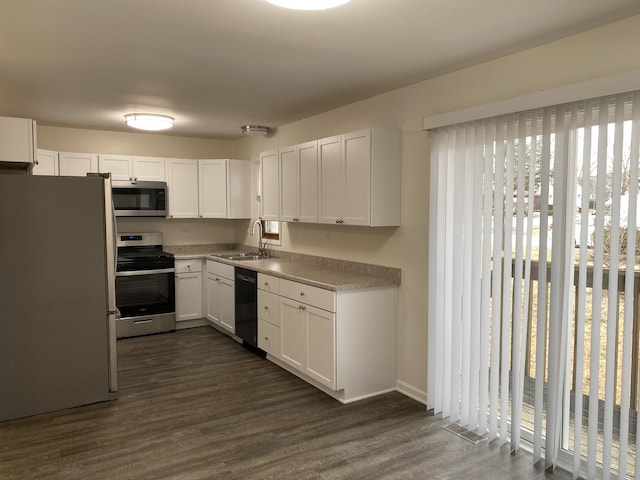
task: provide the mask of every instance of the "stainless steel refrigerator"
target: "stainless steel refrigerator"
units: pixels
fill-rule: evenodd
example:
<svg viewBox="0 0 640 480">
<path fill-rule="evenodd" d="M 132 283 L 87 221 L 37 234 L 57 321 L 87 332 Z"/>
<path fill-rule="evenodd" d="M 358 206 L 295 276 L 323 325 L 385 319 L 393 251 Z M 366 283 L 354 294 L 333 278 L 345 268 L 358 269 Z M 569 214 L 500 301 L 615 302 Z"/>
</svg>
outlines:
<svg viewBox="0 0 640 480">
<path fill-rule="evenodd" d="M 112 399 L 118 387 L 115 327 L 115 225 L 112 207 L 110 178 L 100 175 L 81 177 L 54 177 L 23 175 L 0 175 L 0 421 L 49 412 Z"/>
</svg>

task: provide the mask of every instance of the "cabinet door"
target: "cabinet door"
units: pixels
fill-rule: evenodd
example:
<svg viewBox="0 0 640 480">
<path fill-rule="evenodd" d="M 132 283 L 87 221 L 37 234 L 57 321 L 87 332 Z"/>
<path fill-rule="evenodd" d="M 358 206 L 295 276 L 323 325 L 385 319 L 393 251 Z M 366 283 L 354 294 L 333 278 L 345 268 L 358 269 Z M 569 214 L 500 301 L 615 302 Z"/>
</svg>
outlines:
<svg viewBox="0 0 640 480">
<path fill-rule="evenodd" d="M 344 223 L 352 225 L 370 225 L 371 193 L 371 129 L 343 135 L 343 147 L 344 203 Z"/>
<path fill-rule="evenodd" d="M 165 159 L 157 157 L 133 157 L 133 179 L 137 181 L 165 181 L 166 175 Z"/>
<path fill-rule="evenodd" d="M 227 218 L 234 219 L 251 218 L 251 208 L 253 195 L 251 193 L 251 162 L 243 160 L 237 160 L 229 159 L 227 167 Z"/>
<path fill-rule="evenodd" d="M 54 176 L 58 175 L 58 152 L 49 150 L 37 149 L 37 160 L 34 165 L 32 171 L 32 175 L 39 175 Z"/>
<path fill-rule="evenodd" d="M 280 221 L 295 222 L 300 220 L 300 165 L 296 147 L 292 146 L 283 149 L 279 149 L 280 175 Z"/>
<path fill-rule="evenodd" d="M 203 317 L 202 312 L 202 272 L 193 272 L 191 273 L 180 273 L 176 275 L 176 281 L 175 285 L 176 295 L 175 301 L 176 305 L 176 320 L 181 321 L 199 319 Z"/>
<path fill-rule="evenodd" d="M 313 141 L 302 144 L 297 147 L 300 173 L 300 206 L 299 217 L 301 222 L 310 223 L 318 223 L 318 154 L 317 141 Z"/>
<path fill-rule="evenodd" d="M 98 155 L 96 154 L 61 152 L 59 154 L 59 176 L 86 176 L 87 173 L 98 173 Z"/>
<path fill-rule="evenodd" d="M 209 218 L 227 218 L 227 160 L 198 160 L 198 167 L 199 191 L 199 207 L 200 217 Z"/>
<path fill-rule="evenodd" d="M 220 290 L 219 286 L 220 278 L 215 274 L 208 272 L 206 279 L 206 315 L 207 319 L 215 323 L 220 324 Z"/>
<path fill-rule="evenodd" d="M 100 154 L 98 157 L 99 171 L 103 173 L 111 173 L 112 180 L 123 180 L 128 181 L 133 180 L 133 165 L 131 156 L 117 155 L 104 155 Z"/>
<path fill-rule="evenodd" d="M 280 357 L 280 332 L 278 327 L 259 318 L 258 323 L 258 347 L 269 354 L 271 356 Z"/>
<path fill-rule="evenodd" d="M 220 281 L 218 282 L 220 309 L 220 324 L 232 333 L 235 333 L 235 282 L 224 277 L 220 277 Z"/>
<path fill-rule="evenodd" d="M 0 117 L 0 160 L 10 162 L 21 162 L 32 163 L 35 159 L 35 147 L 37 143 L 35 140 L 36 131 L 35 122 L 30 119 L 11 117 Z"/>
<path fill-rule="evenodd" d="M 260 215 L 263 220 L 279 220 L 279 212 L 280 208 L 279 191 L 279 167 L 278 150 L 271 151 L 260 153 L 260 178 L 261 194 Z"/>
<path fill-rule="evenodd" d="M 306 326 L 306 315 L 303 304 L 282 297 L 280 305 L 280 336 L 281 359 L 296 368 L 304 372 L 306 368 L 306 341 L 307 337 Z"/>
<path fill-rule="evenodd" d="M 343 180 L 342 157 L 342 147 L 341 136 L 336 136 L 318 140 L 318 185 L 319 190 L 318 201 L 318 223 L 343 223 L 343 218 L 344 195 Z"/>
<path fill-rule="evenodd" d="M 336 355 L 335 322 L 335 314 L 326 311 L 312 306 L 306 306 L 305 313 L 306 311 L 307 335 L 306 339 L 307 349 L 307 356 L 306 373 L 313 378 L 323 384 L 332 389 L 336 389 L 335 381 L 336 377 Z"/>
<path fill-rule="evenodd" d="M 167 173 L 168 205 L 169 209 L 168 216 L 171 218 L 198 218 L 198 167 L 197 160 L 177 159 L 167 159 L 166 163 L 167 169 Z"/>
</svg>

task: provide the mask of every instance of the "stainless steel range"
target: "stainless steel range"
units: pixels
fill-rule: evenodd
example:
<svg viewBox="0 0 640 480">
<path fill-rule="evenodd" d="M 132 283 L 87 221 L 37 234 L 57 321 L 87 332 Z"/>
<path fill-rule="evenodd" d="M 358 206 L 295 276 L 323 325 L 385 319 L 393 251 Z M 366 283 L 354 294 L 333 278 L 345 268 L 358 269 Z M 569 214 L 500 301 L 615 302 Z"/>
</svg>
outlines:
<svg viewBox="0 0 640 480">
<path fill-rule="evenodd" d="M 117 263 L 115 283 L 116 301 L 120 316 L 116 323 L 116 330 L 118 338 L 166 332 L 175 330 L 175 300 L 174 259 L 173 255 L 162 251 L 162 234 L 158 232 L 150 233 L 118 233 L 117 238 Z"/>
</svg>

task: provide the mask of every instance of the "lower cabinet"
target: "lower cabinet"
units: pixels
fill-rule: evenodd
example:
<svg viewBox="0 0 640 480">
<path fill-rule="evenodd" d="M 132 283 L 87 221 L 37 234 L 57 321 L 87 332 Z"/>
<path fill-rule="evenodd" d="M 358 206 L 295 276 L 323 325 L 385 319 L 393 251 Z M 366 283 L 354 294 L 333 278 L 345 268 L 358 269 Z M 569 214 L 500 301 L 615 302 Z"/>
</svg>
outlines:
<svg viewBox="0 0 640 480">
<path fill-rule="evenodd" d="M 226 264 L 210 260 L 206 260 L 206 315 L 207 319 L 231 333 L 235 333 L 235 294 L 234 267 Z"/>
<path fill-rule="evenodd" d="M 197 259 L 195 260 L 179 260 L 175 261 L 175 279 L 176 311 L 176 321 L 179 327 L 179 323 L 203 318 L 203 291 L 202 260 Z"/>
<path fill-rule="evenodd" d="M 393 286 L 333 291 L 258 273 L 258 346 L 269 354 L 267 358 L 292 372 L 345 403 L 396 389 L 396 362 L 397 342 L 396 325 L 398 301 L 398 288 Z"/>
</svg>

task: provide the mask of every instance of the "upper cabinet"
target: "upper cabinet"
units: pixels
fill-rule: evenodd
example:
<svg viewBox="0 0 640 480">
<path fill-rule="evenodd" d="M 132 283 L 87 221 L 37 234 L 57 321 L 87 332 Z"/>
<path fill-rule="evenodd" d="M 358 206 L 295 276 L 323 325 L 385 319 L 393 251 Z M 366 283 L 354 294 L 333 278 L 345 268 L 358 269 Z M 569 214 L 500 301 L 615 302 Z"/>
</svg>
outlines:
<svg viewBox="0 0 640 480">
<path fill-rule="evenodd" d="M 280 185 L 279 150 L 271 150 L 260 154 L 260 183 L 261 187 L 260 202 L 260 215 L 263 220 L 279 220 L 280 214 Z"/>
<path fill-rule="evenodd" d="M 220 159 L 195 160 L 183 159 L 166 159 L 166 177 L 168 192 L 168 218 L 224 218 L 228 219 L 247 218 L 251 217 L 250 206 L 251 191 L 250 186 L 250 162 L 242 160 Z"/>
<path fill-rule="evenodd" d="M 280 221 L 314 223 L 318 222 L 318 155 L 317 140 L 299 145 L 279 150 L 280 168 Z"/>
<path fill-rule="evenodd" d="M 323 223 L 342 225 L 379 226 L 400 226 L 402 138 L 399 130 L 367 129 L 361 131 L 330 137 L 307 143 L 261 154 L 262 217 L 269 220 L 274 219 L 291 222 Z M 274 218 L 273 203 L 280 201 L 279 218 Z M 275 156 L 280 160 L 276 166 L 273 161 Z"/>
<path fill-rule="evenodd" d="M 59 152 L 58 156 L 59 162 L 59 176 L 86 176 L 87 173 L 98 173 L 98 154 L 81 153 Z"/>
<path fill-rule="evenodd" d="M 198 160 L 199 198 L 199 216 L 203 218 L 222 218 L 235 219 L 251 217 L 250 191 L 250 162 L 242 160 L 222 159 L 212 159 L 208 160 Z"/>
<path fill-rule="evenodd" d="M 198 161 L 189 159 L 166 159 L 166 176 L 167 186 L 168 212 L 167 216 L 170 218 L 199 218 L 198 199 Z"/>
<path fill-rule="evenodd" d="M 0 117 L 0 161 L 7 162 L 33 163 L 36 159 L 36 130 L 35 121 L 29 119 L 10 117 Z"/>
<path fill-rule="evenodd" d="M 342 136 L 334 136 L 318 140 L 318 223 L 327 223 L 338 224 L 343 223 L 344 199 L 342 140 Z"/>
<path fill-rule="evenodd" d="M 118 155 L 107 155 L 99 154 L 99 170 L 103 173 L 111 173 L 112 180 L 139 181 L 164 181 L 166 177 L 165 170 L 165 158 Z"/>
<path fill-rule="evenodd" d="M 33 166 L 32 173 L 34 175 L 38 175 L 55 176 L 59 175 L 58 151 L 54 151 L 39 149 L 37 151 L 37 159 Z"/>
<path fill-rule="evenodd" d="M 401 132 L 396 130 L 369 129 L 348 134 L 342 136 L 344 189 L 344 223 L 350 225 L 383 226 L 400 226 L 402 139 Z"/>
</svg>

